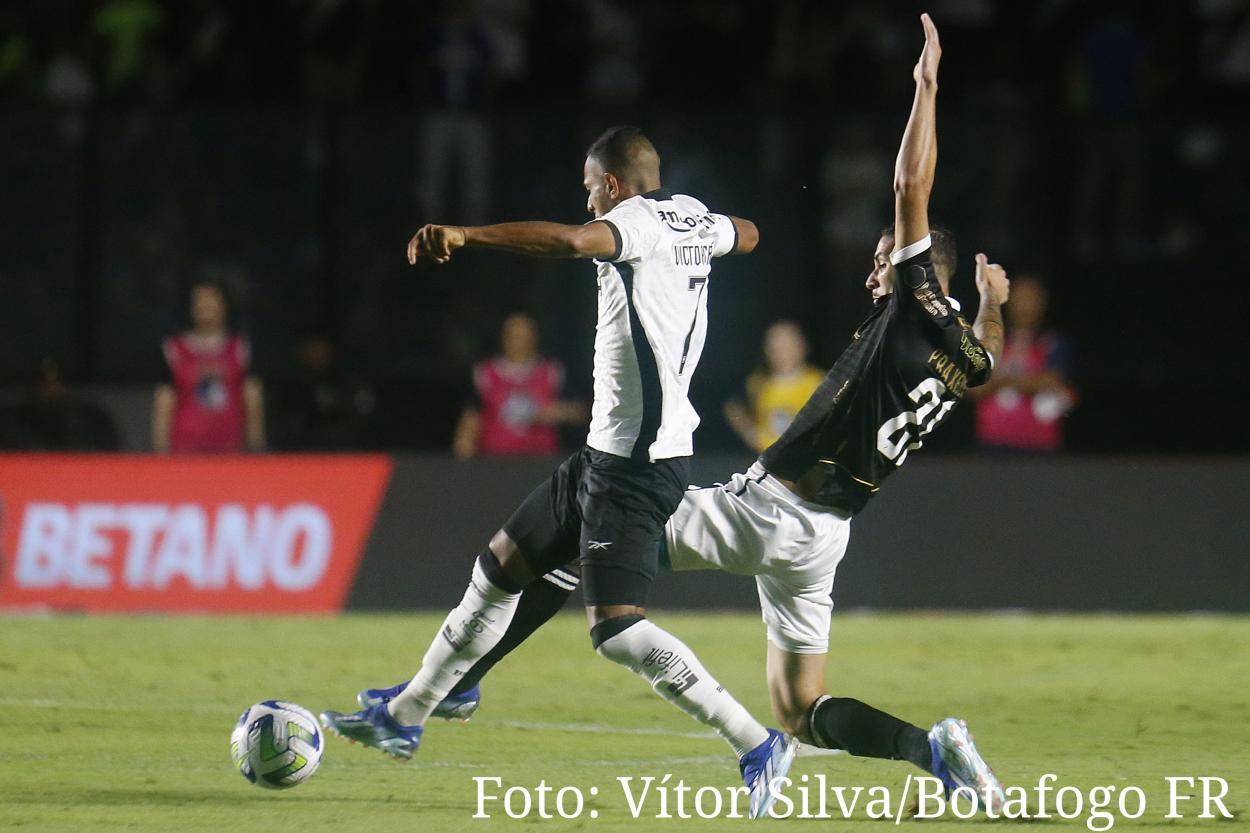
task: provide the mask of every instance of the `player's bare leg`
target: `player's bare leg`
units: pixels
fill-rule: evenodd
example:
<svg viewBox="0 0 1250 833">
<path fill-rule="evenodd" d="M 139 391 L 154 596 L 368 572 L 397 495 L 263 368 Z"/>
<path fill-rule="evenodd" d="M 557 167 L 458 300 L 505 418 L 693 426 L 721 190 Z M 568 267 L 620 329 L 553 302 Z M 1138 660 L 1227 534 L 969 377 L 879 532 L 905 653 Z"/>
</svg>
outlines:
<svg viewBox="0 0 1250 833">
<path fill-rule="evenodd" d="M 962 720 L 947 718 L 935 724 L 928 732 L 852 698 L 833 697 L 827 693 L 825 681 L 827 653 L 808 654 L 786 651 L 769 641 L 767 660 L 768 685 L 774 713 L 784 729 L 804 742 L 823 748 L 841 749 L 858 756 L 910 761 L 923 770 L 940 778 L 949 792 L 962 787 L 973 789 L 984 807 L 999 807 L 1002 799 L 1001 785 L 976 749 L 971 736 Z"/>
<path fill-rule="evenodd" d="M 526 586 L 537 577 L 531 568 L 527 559 L 519 546 L 505 530 L 501 529 L 492 538 L 488 547 L 497 559 L 504 573 L 511 581 L 520 586 Z"/>
<path fill-rule="evenodd" d="M 783 650 L 769 641 L 767 645 L 766 672 L 768 686 L 773 713 L 783 729 L 808 744 L 819 745 L 813 740 L 809 730 L 808 713 L 815 702 L 827 693 L 825 678 L 827 654 L 796 653 Z"/>
</svg>

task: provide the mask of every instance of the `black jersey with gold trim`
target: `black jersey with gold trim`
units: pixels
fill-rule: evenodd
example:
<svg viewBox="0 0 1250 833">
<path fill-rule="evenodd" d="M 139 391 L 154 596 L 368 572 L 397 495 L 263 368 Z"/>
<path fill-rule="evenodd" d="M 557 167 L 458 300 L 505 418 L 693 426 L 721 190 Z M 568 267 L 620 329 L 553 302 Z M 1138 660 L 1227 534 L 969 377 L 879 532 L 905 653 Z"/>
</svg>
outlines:
<svg viewBox="0 0 1250 833">
<path fill-rule="evenodd" d="M 925 437 L 963 397 L 967 389 L 987 382 L 991 371 L 991 359 L 954 301 L 943 294 L 931 260 L 932 247 L 912 245 L 898 251 L 894 291 L 881 300 L 784 434 L 760 456 L 761 463 L 773 475 L 795 481 L 811 477 L 813 468 L 820 470 L 818 501 L 857 513 L 886 478 L 922 445 Z"/>
</svg>

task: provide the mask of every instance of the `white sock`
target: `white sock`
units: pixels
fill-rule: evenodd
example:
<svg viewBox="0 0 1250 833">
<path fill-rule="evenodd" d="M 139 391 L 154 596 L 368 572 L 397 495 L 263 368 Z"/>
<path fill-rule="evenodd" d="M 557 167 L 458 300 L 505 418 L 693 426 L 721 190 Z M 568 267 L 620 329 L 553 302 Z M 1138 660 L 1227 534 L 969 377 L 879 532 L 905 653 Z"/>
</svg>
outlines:
<svg viewBox="0 0 1250 833">
<path fill-rule="evenodd" d="M 389 713 L 402 725 L 423 725 L 432 711 L 472 666 L 498 643 L 507 629 L 520 599 L 520 593 L 510 593 L 489 581 L 479 562 L 475 563 L 470 585 L 459 605 L 447 617 L 423 658 L 421 667 L 406 689 L 389 703 Z"/>
<path fill-rule="evenodd" d="M 700 722 L 711 727 L 732 746 L 739 758 L 766 740 L 768 736 L 766 728 L 755 720 L 711 675 L 689 648 L 677 638 L 643 618 L 602 643 L 596 650 L 600 655 L 628 668 L 648 680 L 658 694 Z"/>
</svg>

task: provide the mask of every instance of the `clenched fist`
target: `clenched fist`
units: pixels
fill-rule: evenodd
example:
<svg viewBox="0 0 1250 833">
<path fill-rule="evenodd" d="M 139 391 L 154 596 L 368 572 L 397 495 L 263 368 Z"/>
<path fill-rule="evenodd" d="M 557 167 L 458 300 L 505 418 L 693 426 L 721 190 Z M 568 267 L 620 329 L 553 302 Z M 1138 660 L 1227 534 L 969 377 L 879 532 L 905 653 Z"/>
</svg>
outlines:
<svg viewBox="0 0 1250 833">
<path fill-rule="evenodd" d="M 987 256 L 983 253 L 977 253 L 976 258 L 976 267 L 975 280 L 977 288 L 982 297 L 987 297 L 1000 305 L 1004 304 L 1008 301 L 1010 284 L 1006 271 L 1001 265 L 988 262 Z"/>
<path fill-rule="evenodd" d="M 449 261 L 453 251 L 464 246 L 466 242 L 466 235 L 464 229 L 458 226 L 449 226 L 433 224 L 426 224 L 408 242 L 407 253 L 409 265 L 415 265 L 419 258 L 429 258 L 438 263 L 445 263 Z"/>
</svg>

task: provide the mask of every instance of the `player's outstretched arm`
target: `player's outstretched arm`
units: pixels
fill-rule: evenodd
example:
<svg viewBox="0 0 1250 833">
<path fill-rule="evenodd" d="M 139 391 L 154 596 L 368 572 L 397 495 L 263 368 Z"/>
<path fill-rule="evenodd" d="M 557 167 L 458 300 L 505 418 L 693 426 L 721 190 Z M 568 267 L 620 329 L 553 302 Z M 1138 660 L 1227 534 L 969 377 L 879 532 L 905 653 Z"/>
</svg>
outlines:
<svg viewBox="0 0 1250 833">
<path fill-rule="evenodd" d="M 466 246 L 493 249 L 533 256 L 564 258 L 609 258 L 616 252 L 616 242 L 610 228 L 602 222 L 592 222 L 585 225 L 568 225 L 539 221 L 529 221 L 480 226 L 450 226 L 431 224 L 423 226 L 409 241 L 407 252 L 409 263 L 415 265 L 420 258 L 427 258 L 439 263 L 446 263 L 455 250 Z"/>
<path fill-rule="evenodd" d="M 937 71 L 941 53 L 937 30 L 928 14 L 922 14 L 921 19 L 925 34 L 925 44 L 913 73 L 916 85 L 912 108 L 896 162 L 894 185 L 896 200 L 895 231 L 895 252 L 929 235 L 928 204 L 933 183 L 937 154 L 935 106 L 937 89 Z"/>
<path fill-rule="evenodd" d="M 1004 342 L 1004 328 L 1001 306 L 1008 301 L 1010 284 L 1005 271 L 1001 265 L 989 263 L 986 255 L 979 252 L 976 256 L 976 266 L 975 281 L 980 297 L 980 304 L 977 318 L 973 326 L 974 334 L 996 363 L 1001 358 Z"/>
<path fill-rule="evenodd" d="M 736 233 L 736 246 L 728 253 L 732 255 L 743 254 L 748 254 L 754 251 L 759 241 L 759 233 L 755 224 L 751 221 L 731 215 L 727 215 L 733 225 Z"/>
</svg>

